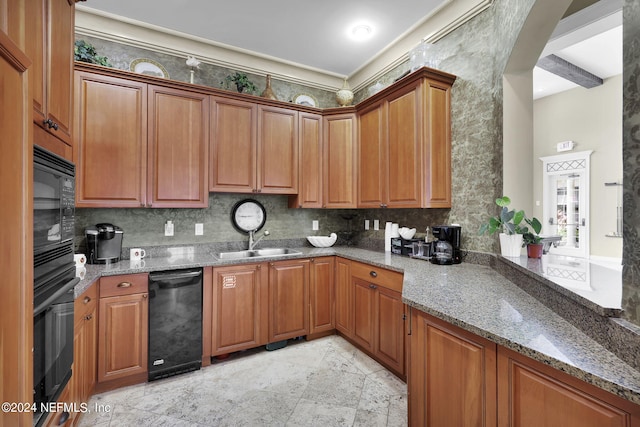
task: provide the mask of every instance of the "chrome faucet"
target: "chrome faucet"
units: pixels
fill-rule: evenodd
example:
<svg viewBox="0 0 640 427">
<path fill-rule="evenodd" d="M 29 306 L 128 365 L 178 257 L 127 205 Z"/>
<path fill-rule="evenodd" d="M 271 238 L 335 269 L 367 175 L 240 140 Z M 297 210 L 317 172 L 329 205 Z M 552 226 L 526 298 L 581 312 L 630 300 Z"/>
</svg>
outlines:
<svg viewBox="0 0 640 427">
<path fill-rule="evenodd" d="M 271 233 L 267 230 L 265 230 L 265 231 L 262 236 L 261 236 L 256 240 L 254 242 L 254 235 L 255 231 L 249 231 L 249 245 L 248 250 L 253 250 L 254 248 L 264 237 L 269 235 Z"/>
</svg>

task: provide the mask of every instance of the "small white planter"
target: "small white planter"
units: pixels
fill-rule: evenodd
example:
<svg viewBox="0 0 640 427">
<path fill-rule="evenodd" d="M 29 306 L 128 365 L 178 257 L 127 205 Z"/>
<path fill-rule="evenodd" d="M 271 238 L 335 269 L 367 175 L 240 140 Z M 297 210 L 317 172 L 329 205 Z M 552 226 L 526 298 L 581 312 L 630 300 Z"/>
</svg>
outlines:
<svg viewBox="0 0 640 427">
<path fill-rule="evenodd" d="M 499 237 L 500 239 L 501 255 L 505 257 L 520 257 L 523 239 L 523 234 L 518 234 L 508 235 L 504 233 L 500 233 Z"/>
</svg>

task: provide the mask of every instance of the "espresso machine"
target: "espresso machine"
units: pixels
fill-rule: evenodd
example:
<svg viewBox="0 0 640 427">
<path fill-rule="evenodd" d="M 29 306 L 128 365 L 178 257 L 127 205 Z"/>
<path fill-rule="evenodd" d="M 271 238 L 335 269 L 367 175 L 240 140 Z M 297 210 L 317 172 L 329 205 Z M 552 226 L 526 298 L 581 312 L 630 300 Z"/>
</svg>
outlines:
<svg viewBox="0 0 640 427">
<path fill-rule="evenodd" d="M 119 261 L 122 248 L 123 231 L 120 227 L 107 223 L 102 223 L 85 228 L 87 251 L 87 262 L 90 264 L 107 264 L 114 263 Z"/>
<path fill-rule="evenodd" d="M 432 227 L 432 234 L 437 240 L 431 242 L 431 256 L 430 261 L 435 264 L 446 265 L 461 263 L 461 252 L 460 248 L 461 238 L 461 226 L 455 225 L 441 225 Z"/>
</svg>

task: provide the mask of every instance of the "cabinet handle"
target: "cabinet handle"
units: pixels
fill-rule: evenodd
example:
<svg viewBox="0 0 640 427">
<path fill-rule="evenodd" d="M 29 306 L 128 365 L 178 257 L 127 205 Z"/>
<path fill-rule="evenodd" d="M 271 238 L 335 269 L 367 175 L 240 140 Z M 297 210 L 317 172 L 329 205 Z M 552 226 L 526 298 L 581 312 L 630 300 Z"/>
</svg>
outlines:
<svg viewBox="0 0 640 427">
<path fill-rule="evenodd" d="M 146 207 L 146 204 L 144 203 L 140 203 L 141 208 L 142 207 Z"/>
<path fill-rule="evenodd" d="M 256 268 L 259 270 L 261 269 L 261 264 L 258 264 Z"/>
<path fill-rule="evenodd" d="M 67 411 L 63 411 L 58 421 L 58 425 L 60 425 L 60 426 L 66 423 L 70 416 L 70 413 Z"/>
<path fill-rule="evenodd" d="M 315 258 L 311 258 L 310 261 L 312 263 L 316 262 L 315 261 Z"/>
<path fill-rule="evenodd" d="M 370 271 L 370 276 L 375 277 L 373 278 L 377 277 L 378 273 L 377 275 L 377 272 L 373 271 Z"/>
<path fill-rule="evenodd" d="M 90 315 L 86 315 L 84 318 L 85 321 L 88 321 L 92 319 L 93 315 L 89 314 Z"/>
<path fill-rule="evenodd" d="M 44 120 L 44 124 L 50 129 L 53 128 L 54 130 L 58 130 L 59 126 L 58 124 L 54 122 L 50 119 L 46 119 L 48 120 Z"/>
<path fill-rule="evenodd" d="M 148 297 L 148 293 L 147 295 L 146 293 L 142 295 L 143 300 L 144 299 L 147 299 Z"/>
<path fill-rule="evenodd" d="M 377 286 L 373 284 L 369 284 L 369 288 L 372 289 L 377 289 Z"/>
<path fill-rule="evenodd" d="M 132 286 L 132 283 L 128 282 L 122 282 L 117 285 L 118 288 L 128 288 Z"/>
<path fill-rule="evenodd" d="M 84 305 L 85 304 L 88 304 L 91 300 L 91 298 L 87 296 L 85 296 L 83 300 Z"/>
</svg>

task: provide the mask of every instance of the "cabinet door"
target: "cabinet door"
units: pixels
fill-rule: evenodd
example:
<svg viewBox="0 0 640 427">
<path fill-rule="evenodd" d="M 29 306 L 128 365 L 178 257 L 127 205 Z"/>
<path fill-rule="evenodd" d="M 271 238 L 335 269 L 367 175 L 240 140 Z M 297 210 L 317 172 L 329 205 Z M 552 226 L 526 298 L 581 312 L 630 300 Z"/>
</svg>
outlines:
<svg viewBox="0 0 640 427">
<path fill-rule="evenodd" d="M 48 20 L 47 25 L 48 40 L 46 52 L 46 119 L 56 123 L 54 127 L 46 126 L 53 134 L 69 145 L 72 145 L 71 131 L 73 112 L 73 76 L 74 44 L 74 33 L 68 29 L 74 28 L 74 20 L 75 14 L 74 1 L 64 0 L 48 0 L 47 5 Z"/>
<path fill-rule="evenodd" d="M 48 0 L 24 1 L 25 15 L 33 18 L 29 21 L 29 35 L 25 39 L 25 50 L 32 62 L 29 68 L 29 88 L 33 103 L 33 121 L 39 126 L 44 127 L 44 123 L 46 115 L 46 101 L 45 96 L 47 75 L 45 67 L 46 57 L 47 35 L 46 31 L 48 26 L 47 5 Z"/>
<path fill-rule="evenodd" d="M 257 108 L 255 103 L 233 100 L 225 98 L 211 97 L 211 149 L 209 190 L 215 192 L 253 193 L 256 189 Z"/>
<path fill-rule="evenodd" d="M 155 86 L 149 86 L 149 145 L 147 189 L 149 204 L 154 207 L 208 207 L 208 184 L 209 114 L 209 95 Z"/>
<path fill-rule="evenodd" d="M 423 207 L 440 208 L 451 208 L 451 115 L 450 96 L 451 86 L 437 82 L 426 80 L 424 86 L 427 109 L 425 116 L 427 121 L 427 140 L 424 148 L 428 162 L 424 163 L 422 169 L 426 176 L 423 180 L 425 185 L 423 197 Z"/>
<path fill-rule="evenodd" d="M 496 426 L 496 344 L 414 309 L 411 312 L 410 351 L 408 372 L 409 426 Z"/>
<path fill-rule="evenodd" d="M 310 264 L 310 317 L 309 334 L 330 331 L 335 329 L 334 288 L 334 276 L 335 264 L 333 256 L 324 258 L 312 258 Z"/>
<path fill-rule="evenodd" d="M 74 153 L 74 159 L 78 169 L 76 176 L 76 207 L 141 207 L 146 205 L 147 125 L 147 84 L 84 72 L 75 72 L 75 131 L 76 149 Z"/>
<path fill-rule="evenodd" d="M 518 427 L 532 426 L 539 427 L 564 426 L 569 427 L 630 426 L 637 425 L 640 420 L 640 411 L 638 406 L 543 364 L 532 360 L 502 347 L 498 347 L 498 407 L 499 414 L 498 425 Z"/>
<path fill-rule="evenodd" d="M 324 203 L 323 207 L 330 208 L 356 208 L 356 150 L 355 139 L 356 131 L 355 114 L 338 114 L 324 117 L 323 127 L 324 135 Z"/>
<path fill-rule="evenodd" d="M 299 145 L 300 149 L 299 164 L 299 190 L 297 195 L 290 197 L 289 207 L 294 208 L 321 208 L 323 203 L 323 155 L 322 132 L 322 116 L 318 114 L 299 112 Z"/>
<path fill-rule="evenodd" d="M 422 186 L 421 181 L 423 174 L 421 160 L 423 156 L 421 131 L 423 122 L 422 117 L 423 112 L 419 89 L 420 81 L 407 88 L 403 88 L 401 92 L 391 95 L 388 99 L 388 172 L 387 176 L 388 202 L 388 207 L 415 208 L 420 207 L 422 200 L 421 196 Z"/>
<path fill-rule="evenodd" d="M 380 102 L 359 113 L 358 164 L 358 208 L 376 208 L 385 207 L 387 197 L 386 192 L 387 161 L 386 106 L 385 102 Z"/>
<path fill-rule="evenodd" d="M 377 315 L 376 322 L 376 344 L 375 355 L 389 367 L 402 377 L 405 373 L 405 341 L 404 322 L 405 306 L 401 298 L 401 293 L 379 286 L 375 294 L 376 300 L 375 306 Z"/>
<path fill-rule="evenodd" d="M 147 371 L 148 356 L 148 293 L 101 298 L 99 302 L 98 372 L 98 382 L 127 377 L 138 374 L 144 375 Z"/>
<path fill-rule="evenodd" d="M 309 260 L 295 260 L 274 262 L 269 264 L 269 307 L 270 311 L 269 328 L 269 342 L 275 342 L 309 334 L 309 317 L 308 313 L 309 301 Z"/>
<path fill-rule="evenodd" d="M 353 287 L 351 283 L 351 261 L 337 257 L 335 271 L 335 318 L 336 329 L 349 337 L 353 337 Z"/>
<path fill-rule="evenodd" d="M 271 194 L 296 194 L 298 190 L 298 115 L 297 111 L 274 107 L 264 106 L 258 106 L 258 145 L 257 158 L 258 177 L 257 188 L 259 192 Z"/>
<path fill-rule="evenodd" d="M 83 402 L 87 402 L 92 392 L 96 382 L 97 360 L 97 339 L 98 335 L 97 326 L 97 285 L 94 284 L 82 295 L 75 300 L 74 305 L 74 339 L 73 380 L 73 392 L 74 400 L 78 405 Z"/>
<path fill-rule="evenodd" d="M 213 269 L 212 314 L 211 318 L 212 344 L 211 355 L 218 355 L 259 346 L 267 343 L 268 323 L 268 304 L 267 270 L 260 264 L 251 264 L 217 268 Z"/>
<path fill-rule="evenodd" d="M 352 278 L 354 303 L 353 307 L 354 315 L 354 327 L 353 338 L 363 349 L 373 353 L 375 348 L 376 323 L 375 302 L 375 285 L 358 278 Z"/>
</svg>

